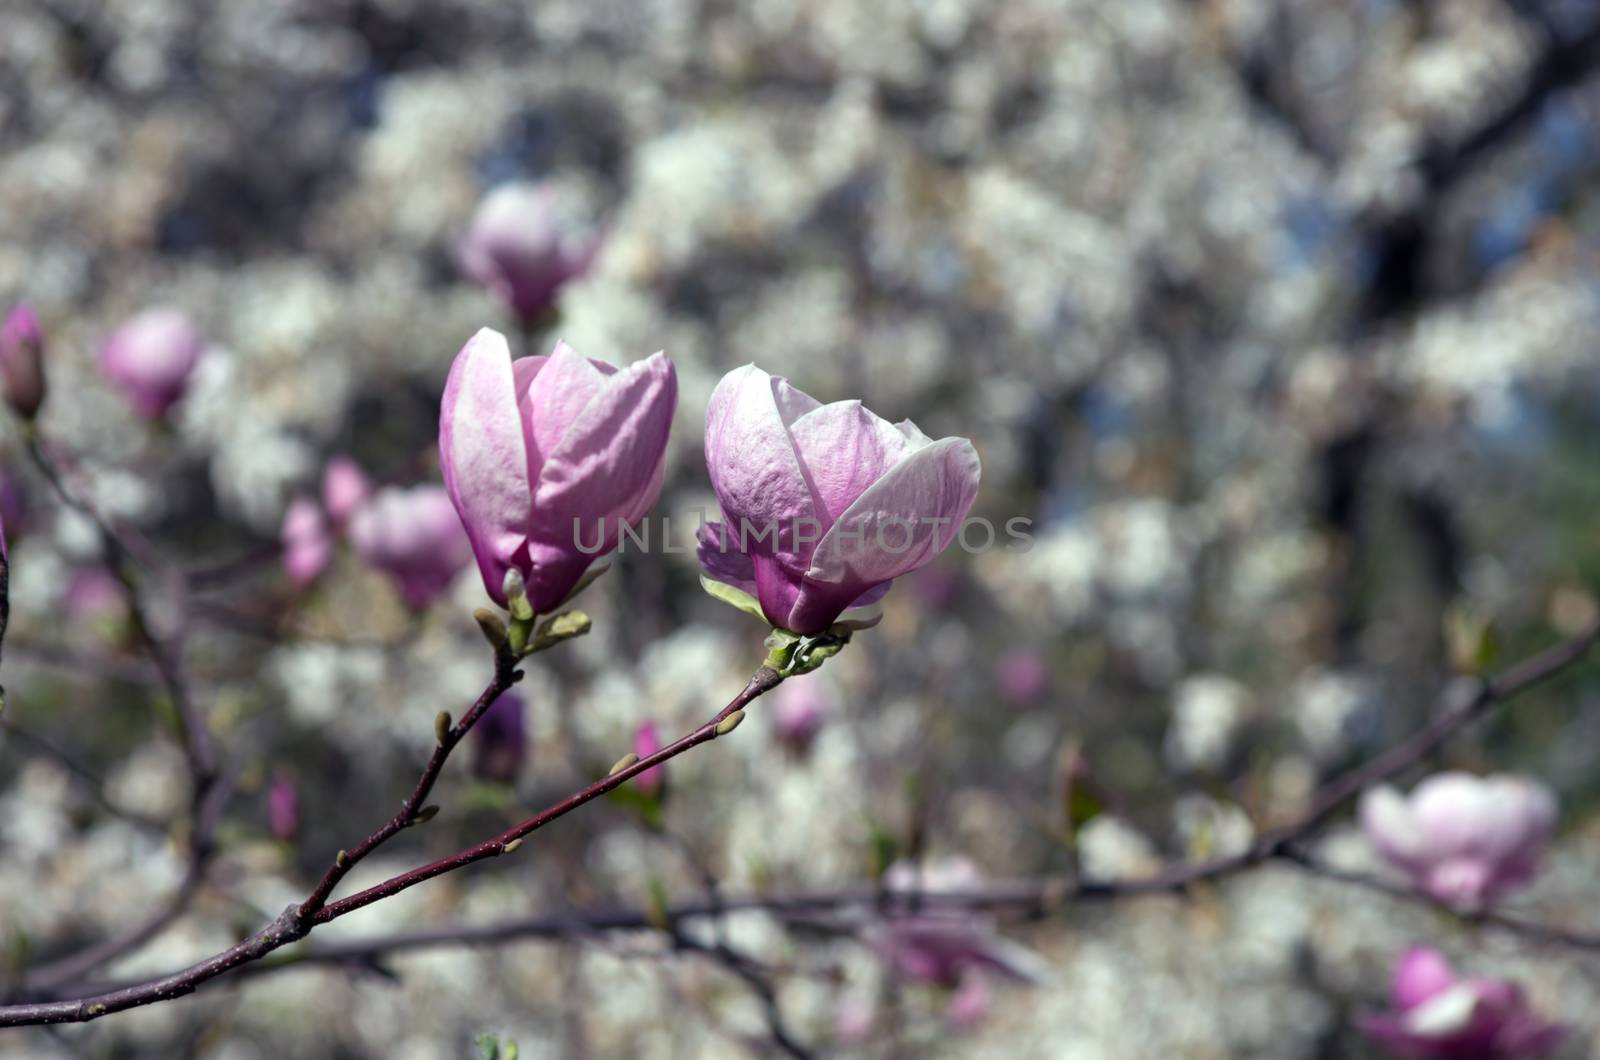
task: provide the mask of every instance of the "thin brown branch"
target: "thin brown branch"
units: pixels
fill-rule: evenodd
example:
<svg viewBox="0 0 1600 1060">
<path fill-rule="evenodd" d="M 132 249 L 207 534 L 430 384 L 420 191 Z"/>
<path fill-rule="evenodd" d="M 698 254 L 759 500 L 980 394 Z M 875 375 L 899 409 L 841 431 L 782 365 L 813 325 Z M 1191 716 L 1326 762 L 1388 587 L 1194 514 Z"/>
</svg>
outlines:
<svg viewBox="0 0 1600 1060">
<path fill-rule="evenodd" d="M 208 726 L 190 690 L 180 662 L 181 647 L 156 633 L 143 602 L 133 549 L 94 506 L 74 492 L 38 437 L 30 433 L 26 447 L 35 464 L 64 504 L 88 518 L 96 529 L 109 561 L 109 569 L 123 586 L 136 632 L 156 667 L 173 701 L 179 735 L 195 781 L 194 801 L 198 806 L 217 772 L 217 757 Z"/>
<path fill-rule="evenodd" d="M 0 1007 L 0 1027 L 90 1021 L 112 1013 L 188 995 L 206 982 L 258 960 L 309 933 L 315 927 L 432 878 L 479 861 L 507 853 L 509 845 L 650 769 L 718 736 L 722 722 L 783 680 L 779 673 L 762 666 L 734 699 L 702 727 L 663 749 L 614 772 L 486 842 L 404 874 L 339 901 L 320 906 L 309 916 L 305 910 L 313 899 L 289 907 L 270 924 L 238 944 L 210 958 L 166 977 L 77 1000 L 30 1003 Z M 313 895 L 326 894 L 338 880 L 328 884 L 326 876 Z"/>
<path fill-rule="evenodd" d="M 452 751 L 496 700 L 522 677 L 516 667 L 516 659 L 504 648 L 496 651 L 493 677 L 465 715 L 441 733 L 428 762 L 413 789 L 394 816 L 354 846 L 342 851 L 325 873 L 311 894 L 299 908 L 301 917 L 308 918 L 320 913 L 337 885 L 353 867 L 399 832 L 417 823 L 425 803 Z"/>
<path fill-rule="evenodd" d="M 1465 911 L 1454 908 L 1413 887 L 1364 873 L 1338 868 L 1303 850 L 1292 848 L 1281 852 L 1279 859 L 1317 878 L 1357 887 L 1403 901 L 1428 907 L 1474 925 L 1496 929 L 1533 943 L 1586 951 L 1600 951 L 1600 932 L 1569 929 L 1493 910 Z"/>
</svg>

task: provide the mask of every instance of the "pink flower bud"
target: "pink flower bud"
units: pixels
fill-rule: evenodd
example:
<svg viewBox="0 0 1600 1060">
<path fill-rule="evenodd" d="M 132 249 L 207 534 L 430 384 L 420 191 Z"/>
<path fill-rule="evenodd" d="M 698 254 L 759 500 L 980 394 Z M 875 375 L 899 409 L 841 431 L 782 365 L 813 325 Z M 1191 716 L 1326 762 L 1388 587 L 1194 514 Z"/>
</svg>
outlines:
<svg viewBox="0 0 1600 1060">
<path fill-rule="evenodd" d="M 25 419 L 33 419 L 44 399 L 46 389 L 43 362 L 44 337 L 37 318 L 31 308 L 25 305 L 18 305 L 8 314 L 0 328 L 0 383 L 7 401 L 15 412 Z"/>
<path fill-rule="evenodd" d="M 456 251 L 461 270 L 501 299 L 523 323 L 531 323 L 554 305 L 559 288 L 588 271 L 599 248 L 599 238 L 592 232 L 579 226 L 563 211 L 552 187 L 512 182 L 495 187 L 482 201 Z"/>
<path fill-rule="evenodd" d="M 293 782 L 285 776 L 280 775 L 273 780 L 267 791 L 267 822 L 270 835 L 282 842 L 292 841 L 298 833 L 300 821 L 298 792 Z"/>
<path fill-rule="evenodd" d="M 471 548 L 445 490 L 435 485 L 419 485 L 407 490 L 391 487 L 381 489 L 351 517 L 350 537 L 354 547 L 366 562 L 392 576 L 409 606 L 422 609 L 447 590 L 471 555 Z"/>
<path fill-rule="evenodd" d="M 323 513 L 312 499 L 297 496 L 286 509 L 280 535 L 285 573 L 296 588 L 303 588 L 316 580 L 331 562 L 333 551 L 333 540 Z"/>
<path fill-rule="evenodd" d="M 335 525 L 344 526 L 355 512 L 370 496 L 373 488 L 371 481 L 356 462 L 347 456 L 336 456 L 325 466 L 322 482 L 322 492 L 323 504 L 329 518 Z"/>
<path fill-rule="evenodd" d="M 1013 704 L 1027 704 L 1035 702 L 1049 691 L 1050 677 L 1048 665 L 1038 651 L 1027 648 L 1020 648 L 1008 652 L 1001 657 L 996 666 L 996 682 L 1002 695 Z"/>
<path fill-rule="evenodd" d="M 777 690 L 772 710 L 774 730 L 778 740 L 784 747 L 795 753 L 804 753 L 827 722 L 828 705 L 823 678 L 813 674 L 788 679 Z"/>
<path fill-rule="evenodd" d="M 205 347 L 205 339 L 194 324 L 179 309 L 159 307 L 142 311 L 119 327 L 103 345 L 100 354 L 100 370 L 107 379 L 121 388 L 139 413 L 150 419 L 162 418 L 184 394 L 189 378 Z"/>
<path fill-rule="evenodd" d="M 662 746 L 660 742 L 656 725 L 653 721 L 646 721 L 637 729 L 634 740 L 634 753 L 642 760 L 660 751 Z M 664 764 L 652 767 L 641 772 L 632 780 L 639 792 L 648 797 L 660 796 L 664 788 L 666 779 L 666 768 Z"/>
<path fill-rule="evenodd" d="M 727 523 L 702 527 L 699 557 L 708 577 L 753 597 L 771 624 L 800 634 L 820 634 L 847 609 L 876 601 L 894 579 L 931 563 L 956 537 L 976 497 L 981 466 L 975 449 L 965 438 L 930 439 L 908 420 L 892 425 L 852 400 L 823 405 L 781 379 L 749 364 L 724 376 L 709 401 L 705 442 L 708 470 Z"/>
<path fill-rule="evenodd" d="M 1441 953 L 1426 947 L 1412 947 L 1396 963 L 1391 984 L 1392 1012 L 1366 1014 L 1359 1023 L 1363 1031 L 1376 1043 L 1400 1056 L 1437 1058 L 1441 1060 L 1510 1060 L 1546 1055 L 1568 1037 L 1568 1027 L 1548 1020 L 1533 1010 L 1518 984 L 1505 980 L 1457 977 Z"/>
<path fill-rule="evenodd" d="M 1506 775 L 1481 778 L 1449 771 L 1431 776 L 1417 786 L 1408 799 L 1387 786 L 1368 791 L 1361 802 L 1360 817 L 1364 833 L 1385 859 L 1409 875 L 1414 885 L 1438 900 L 1465 909 L 1483 909 L 1507 893 L 1529 885 L 1537 876 L 1558 816 L 1555 795 L 1537 780 Z"/>
<path fill-rule="evenodd" d="M 440 437 L 441 459 L 446 486 L 469 536 L 489 596 L 505 607 L 504 575 L 513 568 L 524 577 L 529 600 L 536 611 L 548 611 L 568 595 L 593 561 L 616 548 L 622 528 L 641 519 L 659 496 L 677 391 L 675 369 L 661 352 L 621 370 L 583 357 L 561 342 L 551 355 L 512 360 L 505 336 L 484 328 L 461 350 L 452 367 L 443 398 Z"/>
<path fill-rule="evenodd" d="M 526 756 L 525 702 L 516 692 L 506 692 L 500 696 L 478 721 L 471 732 L 474 745 L 473 771 L 479 777 L 508 784 L 516 782 Z"/>
</svg>

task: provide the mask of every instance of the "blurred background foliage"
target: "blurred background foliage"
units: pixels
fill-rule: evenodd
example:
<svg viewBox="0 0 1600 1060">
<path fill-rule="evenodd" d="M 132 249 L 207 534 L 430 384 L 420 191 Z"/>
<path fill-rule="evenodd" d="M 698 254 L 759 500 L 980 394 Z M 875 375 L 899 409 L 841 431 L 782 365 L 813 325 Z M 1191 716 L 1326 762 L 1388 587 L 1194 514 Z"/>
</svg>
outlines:
<svg viewBox="0 0 1600 1060">
<path fill-rule="evenodd" d="M 808 0 L 545 0 L 6 1 L 0 19 L 0 297 L 33 303 L 48 333 L 52 393 L 40 422 L 101 508 L 187 570 L 233 569 L 189 601 L 193 680 L 239 775 L 217 863 L 191 914 L 109 974 L 162 971 L 213 951 L 305 891 L 338 849 L 386 817 L 415 780 L 438 709 L 461 710 L 489 675 L 470 609 L 483 603 L 475 572 L 422 614 L 349 554 L 303 595 L 278 573 L 274 548 L 283 508 L 343 452 L 385 484 L 437 481 L 437 401 L 451 357 L 479 325 L 515 326 L 455 265 L 454 246 L 486 191 L 508 180 L 548 181 L 603 224 L 607 242 L 592 272 L 562 290 L 557 322 L 518 337 L 534 353 L 562 337 L 586 354 L 624 364 L 664 347 L 678 365 L 682 396 L 662 503 L 679 546 L 713 502 L 700 453 L 705 401 L 721 373 L 752 360 L 827 401 L 854 396 L 887 417 L 974 439 L 985 464 L 979 515 L 1031 518 L 1032 548 L 950 554 L 891 593 L 884 622 L 822 671 L 829 720 L 806 754 L 781 751 L 768 718 L 673 764 L 659 830 L 623 802 L 597 806 L 537 836 L 521 859 L 443 878 L 329 928 L 330 937 L 699 893 L 708 873 L 730 891 L 843 887 L 906 854 L 963 854 L 996 879 L 1084 868 L 1111 875 L 1218 850 L 1294 813 L 1317 780 L 1422 724 L 1452 673 L 1449 616 L 1492 622 L 1509 661 L 1592 619 L 1600 575 L 1597 316 L 1600 6 L 1586 0 Z M 1593 962 L 1549 954 L 1366 894 L 1266 870 L 1206 893 L 1083 909 L 1014 930 L 1057 968 L 1052 985 L 1000 991 L 980 1027 L 947 1033 L 938 991 L 889 989 L 876 956 L 850 939 L 791 933 L 759 914 L 729 921 L 747 951 L 781 967 L 779 1000 L 801 1040 L 865 1056 L 1272 1057 L 1365 1056 L 1348 1016 L 1378 1002 L 1389 959 L 1414 938 L 1522 978 L 1547 1011 L 1582 1028 L 1562 1055 L 1590 1055 Z M 17 966 L 92 942 L 169 893 L 182 873 L 185 772 L 114 594 L 96 593 L 94 535 L 57 506 L 7 433 L 14 612 L 0 743 L 0 937 Z M 482 1032 L 517 1039 L 521 1056 L 738 1056 L 763 1048 L 760 1006 L 722 970 L 646 937 L 416 954 L 371 967 L 292 971 L 78 1029 L 0 1036 L 0 1056 L 460 1056 Z M 692 554 L 626 555 L 584 598 L 596 631 L 530 665 L 525 760 L 512 784 L 474 778 L 463 755 L 440 789 L 444 812 L 362 868 L 357 885 L 476 840 L 605 770 L 647 719 L 677 733 L 710 716 L 760 660 L 762 629 L 699 592 Z M 1448 764 L 1545 776 L 1562 795 L 1564 836 L 1552 872 L 1527 901 L 1545 917 L 1595 926 L 1600 673 L 1591 665 L 1532 694 L 1449 750 Z M 182 307 L 212 344 L 170 428 L 142 424 L 93 370 L 94 349 L 121 320 L 152 303 Z M 271 838 L 266 795 L 275 776 L 298 790 L 297 834 Z M 842 1031 L 840 1014 L 866 998 L 874 1015 L 864 1038 Z M 1342 858 L 1368 857 L 1343 821 L 1323 841 Z"/>
</svg>

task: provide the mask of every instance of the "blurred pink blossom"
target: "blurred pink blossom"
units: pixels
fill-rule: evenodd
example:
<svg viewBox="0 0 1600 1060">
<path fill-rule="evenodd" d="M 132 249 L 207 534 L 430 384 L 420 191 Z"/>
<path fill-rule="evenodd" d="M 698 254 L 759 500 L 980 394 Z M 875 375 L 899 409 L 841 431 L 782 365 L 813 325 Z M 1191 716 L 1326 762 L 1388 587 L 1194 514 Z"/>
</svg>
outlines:
<svg viewBox="0 0 1600 1060">
<path fill-rule="evenodd" d="M 1393 1012 L 1367 1014 L 1359 1023 L 1366 1036 L 1398 1056 L 1447 1060 L 1509 1060 L 1546 1055 L 1567 1037 L 1568 1028 L 1535 1013 L 1518 984 L 1498 979 L 1457 977 L 1444 956 L 1434 949 L 1418 946 L 1407 950 L 1394 967 L 1390 990 Z"/>
<path fill-rule="evenodd" d="M 772 710 L 774 731 L 779 742 L 787 749 L 795 753 L 802 753 L 807 750 L 826 722 L 829 710 L 825 684 L 820 676 L 813 674 L 789 678 L 777 690 Z"/>
<path fill-rule="evenodd" d="M 184 394 L 190 377 L 205 347 L 205 339 L 189 318 L 179 310 L 168 306 L 144 310 L 120 326 L 101 347 L 100 368 L 103 375 L 122 390 L 140 414 L 151 419 L 162 418 Z"/>
<path fill-rule="evenodd" d="M 300 823 L 299 800 L 298 790 L 291 779 L 280 774 L 269 785 L 267 793 L 267 816 L 268 830 L 274 838 L 284 842 L 292 841 L 298 833 Z"/>
<path fill-rule="evenodd" d="M 63 611 L 76 622 L 118 618 L 125 612 L 126 598 L 123 587 L 114 575 L 101 566 L 86 566 L 75 569 L 68 578 L 62 599 Z"/>
<path fill-rule="evenodd" d="M 1557 801 L 1548 787 L 1535 779 L 1506 775 L 1481 778 L 1458 772 L 1445 772 L 1424 779 L 1407 798 L 1387 786 L 1368 791 L 1360 804 L 1360 819 L 1366 836 L 1386 860 L 1408 874 L 1415 886 L 1440 901 L 1465 909 L 1482 909 L 1511 891 L 1527 886 L 1537 877 L 1557 820 Z"/>
<path fill-rule="evenodd" d="M 554 306 L 560 288 L 589 270 L 601 243 L 596 233 L 579 226 L 562 210 L 555 190 L 548 186 L 520 182 L 498 185 L 483 199 L 456 249 L 461 270 L 504 302 L 524 324 L 532 323 Z"/>
<path fill-rule="evenodd" d="M 472 740 L 474 745 L 473 772 L 480 777 L 513 785 L 519 776 L 527 751 L 526 739 L 525 702 L 516 692 L 505 692 L 497 699 L 477 722 L 472 731 Z"/>
<path fill-rule="evenodd" d="M 1048 967 L 1036 953 L 1001 936 L 993 916 L 954 905 L 931 903 L 915 914 L 890 916 L 869 926 L 863 936 L 898 974 L 915 981 L 956 990 L 970 974 L 1039 984 L 1050 979 Z M 919 865 L 906 861 L 894 863 L 884 875 L 884 888 L 892 893 L 955 894 L 978 889 L 984 880 L 974 865 L 965 859 L 953 858 Z"/>
<path fill-rule="evenodd" d="M 357 553 L 369 564 L 393 577 L 405 601 L 414 608 L 425 607 L 449 588 L 457 574 L 471 558 L 471 548 L 445 489 L 435 485 L 421 485 L 406 489 L 386 487 L 377 491 L 351 518 L 349 534 Z"/>
<path fill-rule="evenodd" d="M 662 749 L 655 721 L 646 721 L 636 730 L 633 749 L 640 759 L 646 758 Z M 660 795 L 664 787 L 666 778 L 665 764 L 652 767 L 641 772 L 633 780 L 638 790 L 647 797 L 655 797 Z"/>
<path fill-rule="evenodd" d="M 308 496 L 293 499 L 286 510 L 280 534 L 285 572 L 292 584 L 298 588 L 303 588 L 316 580 L 330 564 L 333 554 L 334 540 L 322 510 Z"/>
<path fill-rule="evenodd" d="M 322 503 L 329 519 L 337 526 L 344 526 L 354 514 L 357 509 L 370 498 L 373 488 L 370 479 L 353 459 L 341 455 L 331 459 L 325 467 L 322 482 Z"/>
<path fill-rule="evenodd" d="M 0 385 L 6 400 L 17 414 L 26 419 L 33 419 L 45 397 L 45 376 L 43 362 L 44 336 L 36 315 L 28 305 L 18 305 L 12 309 L 0 326 Z"/>
<path fill-rule="evenodd" d="M 1017 648 L 1006 653 L 998 660 L 995 670 L 996 682 L 1003 697 L 1015 704 L 1029 704 L 1037 701 L 1049 691 L 1050 675 L 1047 662 L 1038 651 L 1030 648 Z"/>
</svg>

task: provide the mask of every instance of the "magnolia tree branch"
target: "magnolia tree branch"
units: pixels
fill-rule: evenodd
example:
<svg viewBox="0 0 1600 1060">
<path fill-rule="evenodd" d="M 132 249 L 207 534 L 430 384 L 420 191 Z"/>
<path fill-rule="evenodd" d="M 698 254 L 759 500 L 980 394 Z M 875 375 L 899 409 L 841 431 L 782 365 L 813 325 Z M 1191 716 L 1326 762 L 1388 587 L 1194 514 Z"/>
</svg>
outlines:
<svg viewBox="0 0 1600 1060">
<path fill-rule="evenodd" d="M 516 669 L 516 659 L 506 648 L 498 647 L 495 654 L 494 674 L 490 682 L 461 720 L 451 726 L 449 713 L 441 713 L 436 720 L 436 746 L 416 785 L 393 817 L 354 846 L 340 852 L 310 895 L 299 907 L 299 916 L 303 919 L 319 914 L 343 877 L 364 858 L 399 832 L 431 817 L 437 808 L 424 806 L 451 752 L 495 701 L 521 679 L 523 673 Z"/>
<path fill-rule="evenodd" d="M 224 777 L 206 717 L 196 701 L 182 664 L 184 634 L 181 627 L 170 639 L 158 634 L 145 606 L 136 571 L 141 558 L 95 507 L 75 492 L 32 428 L 27 433 L 27 451 L 62 503 L 86 517 L 96 529 L 111 570 L 123 588 L 133 625 L 173 703 L 175 723 L 193 784 L 188 819 L 188 861 L 183 879 L 171 898 L 148 917 L 115 936 L 23 974 L 23 989 L 49 989 L 71 983 L 98 967 L 148 943 L 185 912 L 203 884 L 215 846 L 215 834 L 232 790 L 232 779 Z"/>
<path fill-rule="evenodd" d="M 335 902 L 325 900 L 353 861 L 347 852 L 305 901 L 290 906 L 271 923 L 238 944 L 184 970 L 154 980 L 76 1000 L 0 1006 L 0 1027 L 85 1022 L 113 1013 L 187 995 L 206 982 L 253 962 L 303 937 L 316 927 L 432 878 L 483 860 L 513 852 L 525 836 L 616 788 L 641 773 L 732 730 L 742 716 L 743 708 L 782 681 L 780 673 L 763 665 L 733 699 L 709 721 L 677 741 L 647 757 L 628 759 L 610 774 L 491 839 Z M 446 738 L 452 748 L 466 730 L 443 732 L 428 770 L 412 795 L 418 805 L 426 796 L 448 752 Z M 503 680 L 509 688 L 515 670 L 504 671 L 506 655 L 497 652 L 495 678 L 463 721 L 475 720 L 504 689 L 494 691 Z M 409 797 L 400 814 L 357 846 L 365 854 L 407 825 L 392 826 L 401 816 L 414 823 L 418 814 Z"/>
<path fill-rule="evenodd" d="M 1242 852 L 1200 862 L 1176 865 L 1149 876 L 1128 880 L 1099 880 L 1059 877 L 1014 881 L 969 891 L 902 895 L 871 885 L 818 895 L 726 897 L 669 912 L 669 917 L 714 916 L 746 908 L 796 914 L 834 910 L 846 905 L 872 905 L 882 916 L 929 907 L 1009 909 L 1033 916 L 1049 915 L 1070 902 L 1182 891 L 1198 882 L 1218 879 L 1267 862 L 1294 858 L 1300 842 L 1360 791 L 1423 761 L 1455 734 L 1499 704 L 1574 665 L 1600 638 L 1600 621 L 1575 636 L 1490 679 L 1448 696 L 1442 715 L 1413 736 L 1318 788 L 1305 811 L 1291 823 L 1266 832 Z M 515 850 L 524 837 L 649 769 L 731 730 L 746 705 L 782 681 L 780 674 L 764 665 L 719 713 L 693 732 L 644 759 L 626 759 L 611 774 L 491 839 L 306 913 L 309 902 L 291 906 L 272 923 L 234 947 L 172 975 L 80 999 L 0 1007 L 0 1027 L 88 1021 L 110 1013 L 184 996 L 208 981 L 255 962 L 308 934 L 313 928 L 440 875 Z M 398 937 L 387 944 L 389 951 L 450 942 L 493 942 L 508 933 L 521 936 L 569 934 L 661 925 L 661 915 L 627 910 L 607 914 L 573 915 L 509 925 Z M 375 942 L 360 949 L 326 950 L 280 962 L 372 959 Z"/>
<path fill-rule="evenodd" d="M 204 789 L 215 779 L 218 770 L 217 758 L 208 725 L 190 690 L 181 665 L 181 636 L 170 641 L 156 633 L 142 600 L 134 552 L 95 507 L 75 493 L 37 435 L 29 431 L 27 449 L 34 462 L 63 504 L 85 516 L 95 527 L 109 561 L 109 569 L 123 587 L 136 633 L 146 648 L 173 702 L 179 735 L 195 781 L 194 801 L 197 807 L 204 797 Z"/>
</svg>

